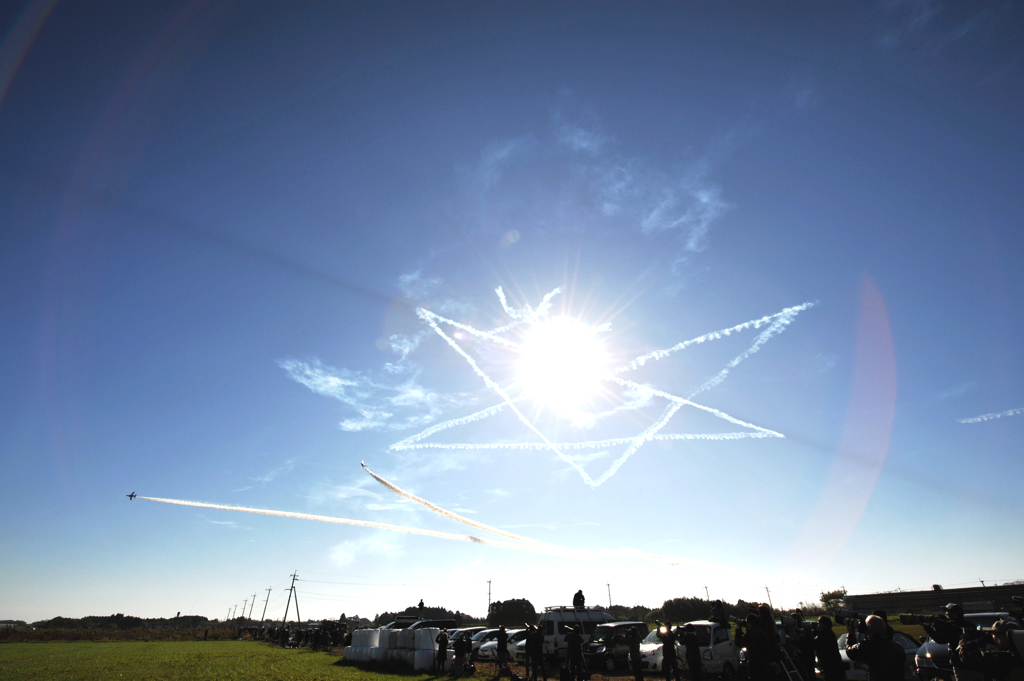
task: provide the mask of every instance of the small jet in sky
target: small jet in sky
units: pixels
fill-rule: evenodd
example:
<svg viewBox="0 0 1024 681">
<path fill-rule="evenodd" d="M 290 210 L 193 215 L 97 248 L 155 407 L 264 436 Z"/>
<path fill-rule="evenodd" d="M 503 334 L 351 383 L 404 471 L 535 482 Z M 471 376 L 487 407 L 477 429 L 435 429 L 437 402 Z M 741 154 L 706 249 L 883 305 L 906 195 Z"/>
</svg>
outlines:
<svg viewBox="0 0 1024 681">
<path fill-rule="evenodd" d="M 136 497 L 136 493 L 133 491 L 131 494 L 127 495 L 126 496 L 131 500 L 132 500 Z"/>
</svg>

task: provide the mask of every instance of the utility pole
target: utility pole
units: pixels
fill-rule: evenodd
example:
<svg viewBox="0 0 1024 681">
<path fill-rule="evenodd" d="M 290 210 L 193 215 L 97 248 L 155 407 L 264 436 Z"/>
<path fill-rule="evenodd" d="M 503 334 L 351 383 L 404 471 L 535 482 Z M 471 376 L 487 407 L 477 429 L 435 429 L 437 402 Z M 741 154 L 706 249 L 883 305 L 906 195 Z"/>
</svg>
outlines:
<svg viewBox="0 0 1024 681">
<path fill-rule="evenodd" d="M 487 580 L 488 588 L 488 606 L 487 611 L 488 617 L 490 613 L 491 601 L 491 580 Z"/>
<path fill-rule="evenodd" d="M 997 609 L 994 599 L 992 599 L 983 580 L 979 578 L 979 583 L 980 581 L 986 594 L 989 597 L 994 609 Z"/>
<path fill-rule="evenodd" d="M 289 589 L 289 594 L 288 601 L 286 605 L 286 610 L 284 616 L 282 620 L 282 625 L 286 622 L 292 596 L 294 592 L 294 583 L 297 576 L 297 570 L 292 576 L 292 581 L 291 585 Z"/>
<path fill-rule="evenodd" d="M 610 609 L 612 606 L 612 600 L 610 590 L 610 583 L 606 583 L 606 586 L 608 590 L 609 606 Z"/>
<path fill-rule="evenodd" d="M 261 618 L 261 625 L 265 620 L 265 615 L 270 594 L 271 588 L 267 588 L 269 589 L 266 589 L 267 593 L 267 597 L 265 603 L 263 614 Z"/>
<path fill-rule="evenodd" d="M 773 611 L 774 611 L 774 607 L 771 601 L 770 592 L 770 591 L 767 585 L 766 584 L 765 588 L 768 595 L 769 603 L 769 604 Z"/>
<path fill-rule="evenodd" d="M 704 585 L 704 586 L 706 593 L 706 599 L 710 604 L 710 599 L 707 585 Z"/>
<path fill-rule="evenodd" d="M 230 606 L 228 612 L 226 616 L 226 621 L 230 620 L 231 610 Z"/>
<path fill-rule="evenodd" d="M 250 603 L 250 610 L 248 619 L 251 619 L 251 616 L 254 604 L 255 604 L 256 595 L 255 592 L 252 596 L 252 599 Z"/>
<path fill-rule="evenodd" d="M 243 602 L 243 609 L 242 613 L 243 619 L 245 618 L 246 606 L 248 604 L 248 600 L 246 597 Z"/>
<path fill-rule="evenodd" d="M 236 618 L 234 616 L 237 611 L 237 605 L 236 603 L 233 607 L 231 619 L 232 619 Z"/>
</svg>

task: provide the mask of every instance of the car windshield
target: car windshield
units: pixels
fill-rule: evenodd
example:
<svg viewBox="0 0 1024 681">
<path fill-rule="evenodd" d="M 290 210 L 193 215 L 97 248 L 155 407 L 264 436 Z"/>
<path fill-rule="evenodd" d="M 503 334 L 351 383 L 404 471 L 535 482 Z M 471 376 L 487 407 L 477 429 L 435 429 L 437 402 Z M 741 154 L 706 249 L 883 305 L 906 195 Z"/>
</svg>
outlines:
<svg viewBox="0 0 1024 681">
<path fill-rule="evenodd" d="M 598 643 L 607 641 L 613 639 L 618 628 L 610 626 L 603 625 L 596 628 L 590 638 L 590 643 Z"/>
<path fill-rule="evenodd" d="M 477 642 L 484 640 L 488 640 L 496 635 L 496 630 L 483 630 L 479 632 L 472 636 L 472 641 Z"/>
<path fill-rule="evenodd" d="M 975 615 L 965 615 L 965 619 L 981 628 L 991 628 L 995 622 L 1003 618 L 1003 615 L 994 613 L 993 614 Z"/>
<path fill-rule="evenodd" d="M 711 627 L 708 625 L 694 625 L 696 635 L 700 646 L 702 647 L 710 645 L 711 635 Z"/>
<path fill-rule="evenodd" d="M 651 643 L 655 644 L 662 643 L 658 637 L 658 630 L 657 628 L 653 630 L 644 638 L 643 643 Z"/>
</svg>

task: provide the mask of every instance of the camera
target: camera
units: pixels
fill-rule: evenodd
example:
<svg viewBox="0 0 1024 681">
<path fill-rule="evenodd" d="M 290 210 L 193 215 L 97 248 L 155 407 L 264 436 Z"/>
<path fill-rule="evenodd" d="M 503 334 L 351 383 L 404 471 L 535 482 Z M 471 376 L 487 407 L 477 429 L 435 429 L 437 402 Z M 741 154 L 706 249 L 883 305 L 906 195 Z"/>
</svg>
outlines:
<svg viewBox="0 0 1024 681">
<path fill-rule="evenodd" d="M 807 621 L 788 616 L 783 615 L 780 619 L 782 625 L 788 637 L 795 636 L 799 629 L 805 632 L 814 631 L 817 627 L 817 622 L 811 621 Z"/>
</svg>

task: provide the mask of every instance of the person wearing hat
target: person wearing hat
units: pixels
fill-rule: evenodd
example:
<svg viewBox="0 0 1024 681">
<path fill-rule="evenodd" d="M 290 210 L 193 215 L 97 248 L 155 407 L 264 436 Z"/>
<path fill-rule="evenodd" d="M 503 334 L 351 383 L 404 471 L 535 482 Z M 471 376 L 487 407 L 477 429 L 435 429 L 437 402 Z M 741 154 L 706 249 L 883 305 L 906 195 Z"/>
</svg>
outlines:
<svg viewBox="0 0 1024 681">
<path fill-rule="evenodd" d="M 832 629 L 833 625 L 831 618 L 823 615 L 819 617 L 817 621 L 818 625 L 813 634 L 813 645 L 818 666 L 822 673 L 824 681 L 845 681 L 845 674 L 836 636 Z"/>
<path fill-rule="evenodd" d="M 950 603 L 943 607 L 946 612 L 945 618 L 937 618 L 932 625 L 923 624 L 924 631 L 936 642 L 942 644 L 947 644 L 949 651 L 949 659 L 953 669 L 955 681 L 983 681 L 983 675 L 975 670 L 970 669 L 962 664 L 958 649 L 961 642 L 966 641 L 975 641 L 981 636 L 977 625 L 965 619 L 962 606 L 957 603 Z"/>
<path fill-rule="evenodd" d="M 544 664 L 543 655 L 544 634 L 540 628 L 533 625 L 529 625 L 529 633 L 527 634 L 525 646 L 530 666 L 528 669 L 528 677 L 532 677 L 533 681 L 538 681 L 543 676 L 544 681 L 547 681 L 546 668 Z"/>
<path fill-rule="evenodd" d="M 693 624 L 686 624 L 683 628 L 683 634 L 681 638 L 681 643 L 685 648 L 685 657 L 688 673 L 691 681 L 701 681 L 703 678 L 703 666 L 701 656 L 700 643 L 696 634 L 696 630 Z"/>
<path fill-rule="evenodd" d="M 904 669 L 906 654 L 902 647 L 894 641 L 888 639 L 885 620 L 875 615 L 870 615 L 865 620 L 868 635 L 865 640 L 855 644 L 847 646 L 847 655 L 851 661 L 866 663 L 869 671 L 869 681 L 904 681 Z"/>
</svg>

